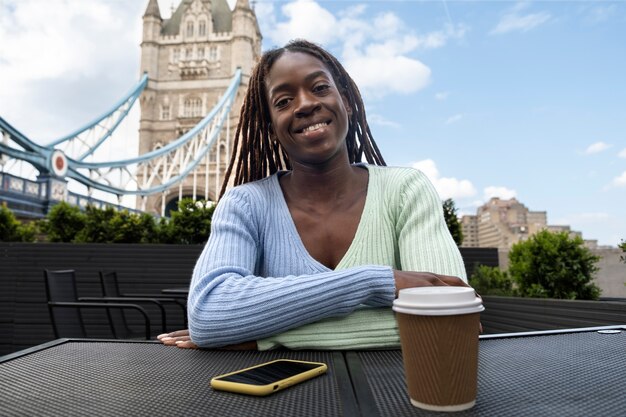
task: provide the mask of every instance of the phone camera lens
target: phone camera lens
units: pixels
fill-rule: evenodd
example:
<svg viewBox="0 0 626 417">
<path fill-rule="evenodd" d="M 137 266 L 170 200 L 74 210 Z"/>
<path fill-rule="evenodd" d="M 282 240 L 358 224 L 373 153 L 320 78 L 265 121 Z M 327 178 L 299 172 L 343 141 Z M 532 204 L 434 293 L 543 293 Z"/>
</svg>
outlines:
<svg viewBox="0 0 626 417">
<path fill-rule="evenodd" d="M 273 390 L 277 390 L 278 389 L 278 385 L 274 385 L 273 388 Z"/>
</svg>

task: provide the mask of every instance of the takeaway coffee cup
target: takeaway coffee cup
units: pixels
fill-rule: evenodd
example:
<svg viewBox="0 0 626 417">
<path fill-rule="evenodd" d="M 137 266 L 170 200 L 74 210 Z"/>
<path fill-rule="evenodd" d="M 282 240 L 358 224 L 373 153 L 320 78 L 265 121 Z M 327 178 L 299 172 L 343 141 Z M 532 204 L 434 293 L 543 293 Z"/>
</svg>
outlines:
<svg viewBox="0 0 626 417">
<path fill-rule="evenodd" d="M 476 401 L 480 312 L 484 310 L 481 300 L 472 288 L 449 286 L 437 286 L 402 289 L 393 304 L 399 328 L 405 374 L 409 396 L 412 404 L 423 409 L 435 411 L 461 411 L 473 407 Z"/>
</svg>

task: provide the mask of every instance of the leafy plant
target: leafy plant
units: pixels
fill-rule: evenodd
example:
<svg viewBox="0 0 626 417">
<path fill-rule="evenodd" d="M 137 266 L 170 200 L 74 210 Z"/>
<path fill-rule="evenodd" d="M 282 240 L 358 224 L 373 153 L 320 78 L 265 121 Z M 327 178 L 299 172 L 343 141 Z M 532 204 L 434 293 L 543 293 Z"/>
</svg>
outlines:
<svg viewBox="0 0 626 417">
<path fill-rule="evenodd" d="M 624 240 L 623 239 L 620 245 L 618 245 L 618 248 L 621 248 L 623 252 L 626 252 L 626 241 Z M 625 263 L 626 263 L 626 255 L 622 255 L 624 256 L 620 256 L 621 261 Z"/>
<path fill-rule="evenodd" d="M 481 295 L 514 296 L 516 295 L 516 293 L 513 280 L 506 271 L 502 271 L 497 267 L 491 267 L 484 265 L 479 265 L 475 270 L 469 280 L 469 284 Z"/>
<path fill-rule="evenodd" d="M 161 241 L 164 243 L 181 244 L 202 244 L 206 242 L 210 233 L 212 216 L 215 209 L 215 204 L 202 200 L 182 199 L 178 204 L 178 210 L 172 212 L 169 221 L 162 220 L 160 224 L 161 232 Z"/>
<path fill-rule="evenodd" d="M 87 206 L 85 212 L 85 225 L 76 236 L 75 242 L 86 243 L 109 243 L 114 241 L 116 233 L 116 229 L 120 225 L 113 223 L 117 213 L 115 209 L 111 207 L 100 209 L 93 206 Z"/>
<path fill-rule="evenodd" d="M 77 206 L 73 206 L 65 202 L 60 202 L 52 207 L 49 211 L 46 217 L 40 224 L 42 232 L 47 233 L 47 240 L 51 242 L 73 242 L 76 238 L 77 234 L 85 227 L 86 220 L 86 216 Z"/>
<path fill-rule="evenodd" d="M 0 241 L 7 242 L 31 242 L 36 240 L 37 227 L 36 227 L 35 223 L 23 223 L 18 220 L 10 209 L 3 203 L 0 207 Z"/>
<path fill-rule="evenodd" d="M 457 246 L 461 245 L 463 241 L 463 235 L 461 225 L 458 219 L 457 212 L 454 201 L 450 198 L 443 202 L 443 207 L 444 217 L 448 228 Z"/>
<path fill-rule="evenodd" d="M 600 288 L 592 282 L 595 274 L 598 270 L 597 263 L 600 258 L 592 254 L 590 250 L 584 246 L 582 238 L 578 236 L 572 238 L 565 232 L 555 233 L 544 230 L 532 236 L 527 240 L 514 244 L 509 253 L 509 273 L 516 282 L 521 295 L 529 297 L 539 297 L 546 296 L 550 298 L 569 299 L 598 299 L 600 294 Z"/>
<path fill-rule="evenodd" d="M 116 212 L 111 221 L 111 225 L 113 232 L 111 243 L 158 243 L 158 236 L 157 223 L 152 215 L 145 213 L 131 213 L 126 210 Z"/>
</svg>

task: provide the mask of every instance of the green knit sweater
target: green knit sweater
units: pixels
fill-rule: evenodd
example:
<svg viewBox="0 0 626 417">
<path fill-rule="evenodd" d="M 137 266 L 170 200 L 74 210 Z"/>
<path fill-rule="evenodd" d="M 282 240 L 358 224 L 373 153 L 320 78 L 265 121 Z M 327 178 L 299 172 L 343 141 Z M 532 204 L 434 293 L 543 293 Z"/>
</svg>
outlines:
<svg viewBox="0 0 626 417">
<path fill-rule="evenodd" d="M 464 265 L 459 251 L 448 230 L 444 220 L 441 201 L 432 185 L 422 172 L 407 168 L 399 168 L 366 166 L 369 171 L 368 192 L 364 209 L 353 243 L 335 270 L 339 270 L 366 265 L 386 266 L 399 270 L 422 271 L 457 276 L 466 281 Z M 258 341 L 259 350 L 273 349 L 281 346 L 292 349 L 350 349 L 397 348 L 400 344 L 396 321 L 391 307 L 376 308 L 364 305 L 345 317 L 333 317 L 299 327 Z"/>
</svg>

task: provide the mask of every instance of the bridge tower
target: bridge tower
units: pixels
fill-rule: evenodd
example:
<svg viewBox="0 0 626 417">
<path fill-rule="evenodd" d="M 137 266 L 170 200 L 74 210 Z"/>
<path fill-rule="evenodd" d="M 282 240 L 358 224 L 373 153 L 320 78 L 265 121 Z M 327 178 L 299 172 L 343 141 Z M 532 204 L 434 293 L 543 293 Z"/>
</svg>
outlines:
<svg viewBox="0 0 626 417">
<path fill-rule="evenodd" d="M 215 105 L 226 90 L 236 69 L 242 68 L 241 83 L 227 123 L 204 163 L 177 186 L 157 195 L 148 196 L 146 201 L 136 203 L 138 208 L 143 206 L 147 212 L 161 213 L 164 206 L 166 212 L 175 207 L 179 198 L 190 197 L 215 201 L 231 155 L 232 146 L 230 138 L 234 135 L 244 94 L 254 65 L 260 56 L 262 38 L 256 17 L 247 0 L 238 0 L 232 11 L 226 0 L 182 0 L 169 19 L 162 19 L 157 0 L 149 0 L 143 19 L 143 37 L 141 45 L 141 73 L 148 73 L 148 83 L 140 98 L 141 112 L 139 134 L 139 155 L 160 148 L 177 139 L 196 125 Z M 137 172 L 139 181 L 147 173 Z"/>
</svg>

